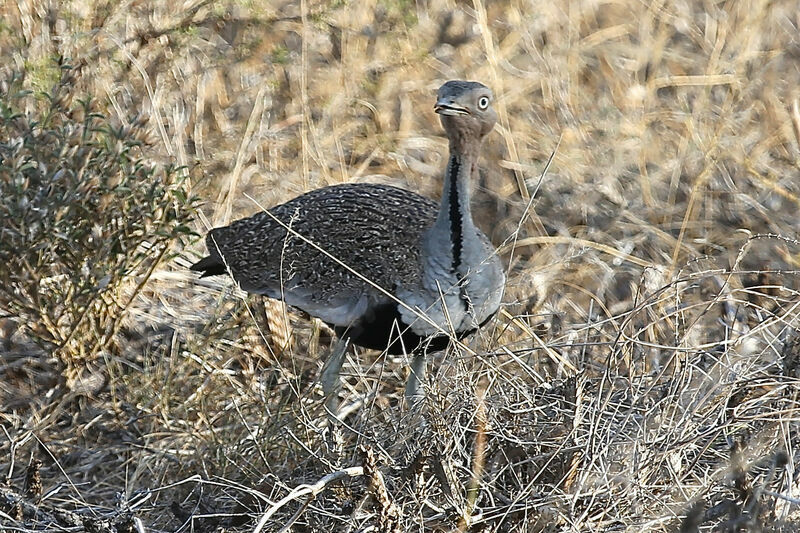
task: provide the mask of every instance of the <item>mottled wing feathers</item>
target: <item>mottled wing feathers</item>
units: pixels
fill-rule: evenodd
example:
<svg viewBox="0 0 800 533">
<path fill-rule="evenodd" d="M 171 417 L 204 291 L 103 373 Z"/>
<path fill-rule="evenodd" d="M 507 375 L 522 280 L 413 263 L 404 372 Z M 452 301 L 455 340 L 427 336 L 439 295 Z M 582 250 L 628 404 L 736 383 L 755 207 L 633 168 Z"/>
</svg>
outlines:
<svg viewBox="0 0 800 533">
<path fill-rule="evenodd" d="M 424 231 L 432 225 L 437 215 L 438 204 L 413 192 L 389 186 L 374 184 L 343 184 L 315 190 L 268 210 L 211 231 L 207 237 L 209 256 L 191 267 L 208 275 L 229 271 L 244 290 L 274 297 L 284 297 L 288 303 L 338 325 L 386 298 L 341 263 L 360 273 L 374 283 L 391 292 L 396 284 L 417 286 L 420 275 L 420 239 Z M 298 234 L 316 244 L 319 248 L 301 238 Z"/>
</svg>

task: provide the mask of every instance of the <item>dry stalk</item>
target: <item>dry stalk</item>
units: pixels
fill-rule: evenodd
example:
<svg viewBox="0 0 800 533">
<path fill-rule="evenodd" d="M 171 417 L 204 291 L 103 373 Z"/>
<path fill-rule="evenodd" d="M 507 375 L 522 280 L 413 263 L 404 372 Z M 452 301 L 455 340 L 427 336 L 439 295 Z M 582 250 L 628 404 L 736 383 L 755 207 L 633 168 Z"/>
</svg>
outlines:
<svg viewBox="0 0 800 533">
<path fill-rule="evenodd" d="M 378 524 L 377 529 L 379 533 L 402 533 L 401 518 L 401 512 L 399 508 L 392 500 L 386 488 L 383 476 L 378 468 L 374 451 L 369 445 L 361 445 L 359 448 L 363 458 L 363 471 L 369 482 L 369 486 L 375 503 L 378 509 Z"/>
</svg>

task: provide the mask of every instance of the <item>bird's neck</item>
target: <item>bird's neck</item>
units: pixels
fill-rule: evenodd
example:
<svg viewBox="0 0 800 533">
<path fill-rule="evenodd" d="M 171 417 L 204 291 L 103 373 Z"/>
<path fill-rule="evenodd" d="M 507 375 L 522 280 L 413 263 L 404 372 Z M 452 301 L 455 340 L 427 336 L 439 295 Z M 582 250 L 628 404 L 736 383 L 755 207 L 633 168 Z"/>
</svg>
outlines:
<svg viewBox="0 0 800 533">
<path fill-rule="evenodd" d="M 465 241 L 476 238 L 477 231 L 472 219 L 470 201 L 470 178 L 477 169 L 477 161 L 478 145 L 465 150 L 451 141 L 451 151 L 445 174 L 444 184 L 440 208 L 435 225 L 435 230 L 441 234 L 447 233 L 449 237 L 451 268 L 453 272 L 462 272 L 464 268 L 464 249 Z"/>
</svg>

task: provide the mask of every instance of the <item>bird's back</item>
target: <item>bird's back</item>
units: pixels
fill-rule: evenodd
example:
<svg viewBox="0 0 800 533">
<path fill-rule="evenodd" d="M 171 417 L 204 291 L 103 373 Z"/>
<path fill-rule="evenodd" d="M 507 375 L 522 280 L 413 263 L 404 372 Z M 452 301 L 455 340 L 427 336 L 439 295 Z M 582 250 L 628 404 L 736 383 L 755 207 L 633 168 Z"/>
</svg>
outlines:
<svg viewBox="0 0 800 533">
<path fill-rule="evenodd" d="M 289 303 L 336 325 L 343 325 L 386 297 L 368 283 L 376 284 L 391 293 L 397 284 L 407 287 L 415 287 L 420 281 L 420 239 L 424 231 L 432 225 L 437 215 L 438 203 L 410 191 L 380 184 L 342 184 L 314 190 L 268 210 L 211 231 L 207 237 L 210 260 L 229 270 L 244 290 L 284 299 Z M 368 282 L 352 272 L 352 269 L 362 275 Z"/>
</svg>

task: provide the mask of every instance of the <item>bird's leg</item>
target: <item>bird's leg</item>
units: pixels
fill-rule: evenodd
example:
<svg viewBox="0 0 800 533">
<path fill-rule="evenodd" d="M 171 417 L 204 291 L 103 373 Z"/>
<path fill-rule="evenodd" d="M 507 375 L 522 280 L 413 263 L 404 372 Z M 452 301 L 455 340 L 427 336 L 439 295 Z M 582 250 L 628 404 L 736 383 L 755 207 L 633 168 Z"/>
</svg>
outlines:
<svg viewBox="0 0 800 533">
<path fill-rule="evenodd" d="M 418 352 L 413 355 L 411 363 L 409 376 L 406 384 L 405 395 L 407 405 L 410 409 L 414 409 L 424 399 L 425 393 L 423 384 L 425 380 L 426 370 L 426 360 L 424 352 Z"/>
<path fill-rule="evenodd" d="M 331 416 L 336 417 L 338 413 L 338 401 L 337 394 L 341 385 L 340 373 L 349 344 L 349 338 L 339 338 L 331 350 L 327 359 L 323 366 L 320 377 L 321 384 L 325 400 L 324 404 L 327 412 Z"/>
</svg>

